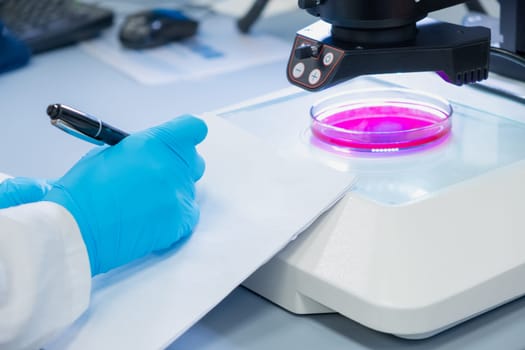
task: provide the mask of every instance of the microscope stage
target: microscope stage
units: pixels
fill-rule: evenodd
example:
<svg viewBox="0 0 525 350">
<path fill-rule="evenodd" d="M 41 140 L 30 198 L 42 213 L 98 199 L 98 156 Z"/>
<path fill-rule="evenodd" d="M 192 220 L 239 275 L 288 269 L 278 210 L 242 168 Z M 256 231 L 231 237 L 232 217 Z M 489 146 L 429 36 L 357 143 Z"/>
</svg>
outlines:
<svg viewBox="0 0 525 350">
<path fill-rule="evenodd" d="M 525 168 L 525 121 L 511 116 L 523 114 L 525 107 L 502 100 L 493 107 L 499 114 L 470 107 L 493 97 L 469 88 L 455 88 L 428 73 L 418 74 L 417 83 L 397 75 L 394 80 L 413 89 L 433 92 L 446 91 L 453 108 L 451 136 L 428 147 L 393 153 L 360 153 L 332 147 L 316 140 L 310 132 L 310 107 L 320 99 L 330 95 L 356 89 L 394 87 L 392 83 L 374 78 L 359 78 L 319 93 L 313 93 L 290 89 L 271 98 L 217 113 L 269 142 L 269 146 L 286 156 L 312 158 L 357 178 L 351 191 L 330 210 L 276 256 L 244 282 L 245 286 L 286 309 L 301 314 L 336 312 L 373 329 L 408 338 L 422 338 L 427 337 L 525 294 Z"/>
</svg>

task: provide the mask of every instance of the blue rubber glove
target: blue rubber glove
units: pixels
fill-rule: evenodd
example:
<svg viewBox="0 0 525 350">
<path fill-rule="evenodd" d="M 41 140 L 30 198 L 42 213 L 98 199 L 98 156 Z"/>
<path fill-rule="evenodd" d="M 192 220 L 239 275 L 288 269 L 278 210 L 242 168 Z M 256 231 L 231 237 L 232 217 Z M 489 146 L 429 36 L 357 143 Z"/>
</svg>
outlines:
<svg viewBox="0 0 525 350">
<path fill-rule="evenodd" d="M 204 162 L 194 147 L 203 140 L 208 132 L 204 122 L 192 116 L 182 116 L 159 126 L 128 136 L 118 144 L 87 155 L 76 164 L 60 179 L 55 183 L 43 199 L 63 205 L 73 216 L 78 224 L 88 252 L 93 276 L 120 266 L 155 251 L 168 248 L 178 241 L 190 235 L 198 221 L 199 210 L 195 202 L 195 183 L 204 173 Z"/>
<path fill-rule="evenodd" d="M 51 187 L 49 180 L 20 177 L 16 177 L 14 178 L 9 178 L 0 183 L 0 209 L 41 200 Z"/>
</svg>

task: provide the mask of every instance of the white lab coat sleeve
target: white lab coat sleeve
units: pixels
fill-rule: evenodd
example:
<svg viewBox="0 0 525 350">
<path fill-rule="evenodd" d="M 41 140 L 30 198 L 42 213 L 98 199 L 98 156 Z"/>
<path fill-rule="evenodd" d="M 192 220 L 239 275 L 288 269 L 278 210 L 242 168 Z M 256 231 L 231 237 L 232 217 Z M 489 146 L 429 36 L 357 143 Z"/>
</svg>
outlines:
<svg viewBox="0 0 525 350">
<path fill-rule="evenodd" d="M 0 349 L 36 349 L 75 320 L 88 307 L 91 285 L 91 276 L 87 252 L 78 227 L 72 215 L 64 208 L 52 202 L 37 202 L 0 210 Z"/>
</svg>

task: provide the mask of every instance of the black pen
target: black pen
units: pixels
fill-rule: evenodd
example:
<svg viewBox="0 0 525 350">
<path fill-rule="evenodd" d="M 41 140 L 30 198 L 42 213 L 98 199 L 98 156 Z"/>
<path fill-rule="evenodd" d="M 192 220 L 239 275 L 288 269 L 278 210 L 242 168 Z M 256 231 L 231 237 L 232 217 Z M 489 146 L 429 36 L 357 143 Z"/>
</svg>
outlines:
<svg viewBox="0 0 525 350">
<path fill-rule="evenodd" d="M 77 110 L 71 107 L 61 104 L 52 104 L 47 107 L 47 113 L 51 120 L 51 124 L 70 134 L 86 141 L 100 145 L 104 144 L 115 145 L 129 134 L 104 122 L 97 118 Z"/>
</svg>

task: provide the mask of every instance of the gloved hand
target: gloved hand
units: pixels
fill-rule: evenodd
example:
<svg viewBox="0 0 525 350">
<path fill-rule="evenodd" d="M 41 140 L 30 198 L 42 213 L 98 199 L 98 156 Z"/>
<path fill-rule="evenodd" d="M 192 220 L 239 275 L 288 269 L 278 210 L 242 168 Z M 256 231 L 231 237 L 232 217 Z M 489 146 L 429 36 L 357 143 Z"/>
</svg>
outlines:
<svg viewBox="0 0 525 350">
<path fill-rule="evenodd" d="M 73 216 L 78 224 L 88 252 L 93 276 L 124 264 L 158 250 L 167 248 L 191 233 L 199 218 L 199 210 L 195 202 L 195 189 L 194 184 L 204 173 L 204 162 L 194 147 L 203 140 L 208 132 L 204 122 L 192 116 L 182 116 L 164 124 L 129 136 L 116 145 L 87 155 L 71 168 L 62 178 L 55 182 L 51 190 L 44 196 L 44 200 L 55 202 L 65 207 Z"/>
<path fill-rule="evenodd" d="M 0 209 L 41 200 L 51 187 L 51 183 L 47 180 L 22 177 L 16 177 L 14 178 L 9 178 L 0 183 Z"/>
</svg>

